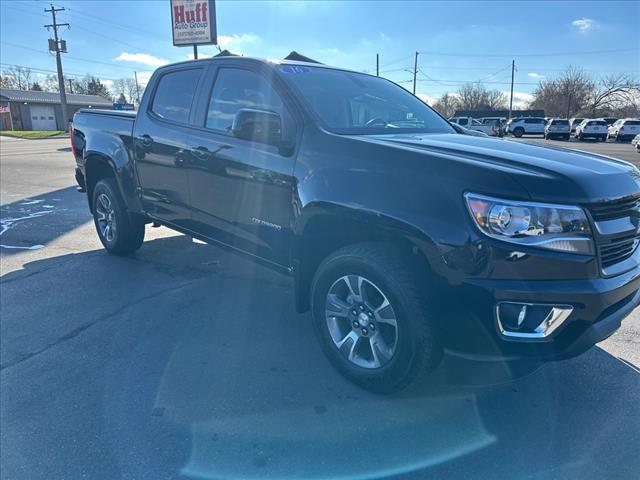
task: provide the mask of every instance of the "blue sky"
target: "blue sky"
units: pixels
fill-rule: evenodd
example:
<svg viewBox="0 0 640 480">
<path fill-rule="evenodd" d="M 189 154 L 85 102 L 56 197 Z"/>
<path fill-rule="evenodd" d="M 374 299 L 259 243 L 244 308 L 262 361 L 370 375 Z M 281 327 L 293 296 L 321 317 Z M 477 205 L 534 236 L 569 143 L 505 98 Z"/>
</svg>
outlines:
<svg viewBox="0 0 640 480">
<path fill-rule="evenodd" d="M 525 102 L 540 79 L 553 77 L 570 64 L 579 66 L 595 77 L 614 72 L 640 73 L 640 2 L 538 1 L 512 1 L 506 2 L 418 2 L 362 1 L 340 2 L 299 1 L 217 2 L 219 43 L 225 48 L 251 56 L 281 58 L 293 49 L 326 63 L 375 73 L 375 54 L 380 53 L 381 74 L 410 88 L 411 84 L 414 51 L 420 51 L 417 93 L 434 99 L 445 92 L 454 92 L 462 82 L 481 80 L 489 87 L 505 91 L 509 89 L 511 59 L 517 63 L 515 102 Z M 172 47 L 169 1 L 62 1 L 53 2 L 68 9 L 59 15 L 59 21 L 71 23 L 71 30 L 62 30 L 70 52 L 63 57 L 64 71 L 81 76 L 89 72 L 108 81 L 133 75 L 135 70 L 143 82 L 159 64 L 188 59 L 191 49 Z M 3 69 L 14 64 L 30 67 L 42 75 L 55 71 L 55 59 L 46 52 L 49 33 L 42 26 L 50 21 L 50 14 L 45 14 L 46 1 L 2 1 L 0 5 L 0 59 Z M 215 54 L 214 47 L 199 47 L 202 54 Z M 603 53 L 582 53 L 633 48 L 637 50 Z"/>
</svg>

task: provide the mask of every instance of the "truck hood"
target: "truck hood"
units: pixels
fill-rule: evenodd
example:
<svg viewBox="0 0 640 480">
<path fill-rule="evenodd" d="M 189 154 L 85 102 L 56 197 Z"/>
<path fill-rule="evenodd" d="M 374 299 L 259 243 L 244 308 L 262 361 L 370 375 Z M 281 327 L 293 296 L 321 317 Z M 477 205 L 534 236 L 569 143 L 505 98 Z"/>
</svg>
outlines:
<svg viewBox="0 0 640 480">
<path fill-rule="evenodd" d="M 480 137 L 455 134 L 386 134 L 384 135 L 359 135 L 350 137 L 356 140 L 375 143 L 396 148 L 409 149 L 432 157 L 445 158 L 449 161 L 471 163 L 507 173 L 527 191 L 532 199 L 554 202 L 570 202 L 587 203 L 609 200 L 640 193 L 640 171 L 628 162 L 601 155 L 558 147 L 543 146 L 538 144 L 488 137 Z"/>
</svg>

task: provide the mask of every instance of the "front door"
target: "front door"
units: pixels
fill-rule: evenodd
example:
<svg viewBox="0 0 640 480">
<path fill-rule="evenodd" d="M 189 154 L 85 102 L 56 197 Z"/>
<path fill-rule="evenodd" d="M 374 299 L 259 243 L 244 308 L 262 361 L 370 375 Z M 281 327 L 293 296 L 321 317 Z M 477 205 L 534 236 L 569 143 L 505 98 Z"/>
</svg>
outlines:
<svg viewBox="0 0 640 480">
<path fill-rule="evenodd" d="M 192 149 L 189 164 L 189 179 L 194 221 L 206 236 L 279 265 L 288 267 L 294 202 L 294 156 L 290 153 L 282 153 L 278 147 L 233 137 L 231 128 L 236 112 L 242 108 L 254 108 L 276 112 L 287 122 L 290 114 L 280 95 L 262 71 L 222 65 L 217 70 L 210 97 L 202 111 L 200 127 L 191 131 L 188 142 Z"/>
<path fill-rule="evenodd" d="M 161 75 L 155 83 L 147 88 L 154 88 L 153 95 L 147 106 L 143 105 L 135 124 L 134 139 L 136 170 L 141 189 L 141 198 L 144 210 L 156 218 L 188 228 L 191 218 L 189 203 L 189 188 L 186 161 L 188 156 L 187 141 L 191 111 L 198 85 L 204 69 L 191 67 L 175 70 L 171 70 Z"/>
</svg>

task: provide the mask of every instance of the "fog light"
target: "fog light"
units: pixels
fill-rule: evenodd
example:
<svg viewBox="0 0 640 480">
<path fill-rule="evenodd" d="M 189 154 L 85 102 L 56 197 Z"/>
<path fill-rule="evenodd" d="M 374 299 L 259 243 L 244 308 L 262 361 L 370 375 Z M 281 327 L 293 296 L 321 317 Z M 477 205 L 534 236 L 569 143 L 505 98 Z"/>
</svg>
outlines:
<svg viewBox="0 0 640 480">
<path fill-rule="evenodd" d="M 496 316 L 500 333 L 506 337 L 529 339 L 538 339 L 547 337 L 563 324 L 573 310 L 573 307 L 569 305 L 558 305 L 538 304 L 511 302 L 499 302 L 496 307 Z"/>
</svg>

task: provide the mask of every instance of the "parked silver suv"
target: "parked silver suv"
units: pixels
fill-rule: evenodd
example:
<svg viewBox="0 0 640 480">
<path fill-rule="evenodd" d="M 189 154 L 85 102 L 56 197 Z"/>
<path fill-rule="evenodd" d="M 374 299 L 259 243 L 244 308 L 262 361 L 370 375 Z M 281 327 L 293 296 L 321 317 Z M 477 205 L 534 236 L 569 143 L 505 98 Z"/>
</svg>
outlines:
<svg viewBox="0 0 640 480">
<path fill-rule="evenodd" d="M 544 138 L 547 139 L 559 138 L 568 141 L 570 137 L 570 127 L 569 120 L 565 119 L 557 118 L 551 118 L 547 123 L 544 129 Z"/>
<path fill-rule="evenodd" d="M 535 117 L 530 118 L 516 118 L 509 121 L 506 128 L 506 132 L 511 134 L 516 137 L 521 137 L 524 135 L 544 135 L 544 129 L 547 121 L 543 118 Z"/>
</svg>

